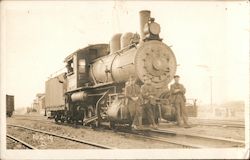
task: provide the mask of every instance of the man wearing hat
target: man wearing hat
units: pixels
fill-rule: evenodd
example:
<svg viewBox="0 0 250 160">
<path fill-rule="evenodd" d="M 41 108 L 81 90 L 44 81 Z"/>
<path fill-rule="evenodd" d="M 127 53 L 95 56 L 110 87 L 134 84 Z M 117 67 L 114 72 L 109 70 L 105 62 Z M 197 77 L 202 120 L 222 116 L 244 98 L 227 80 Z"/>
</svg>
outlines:
<svg viewBox="0 0 250 160">
<path fill-rule="evenodd" d="M 175 75 L 174 78 L 175 83 L 170 86 L 171 102 L 173 106 L 174 106 L 176 110 L 177 124 L 179 126 L 181 126 L 181 116 L 184 124 L 185 129 L 190 127 L 188 123 L 188 119 L 185 107 L 186 97 L 185 99 L 185 94 L 186 90 L 183 85 L 179 83 L 179 79 L 180 77 L 179 75 Z"/>
<path fill-rule="evenodd" d="M 129 114 L 131 118 L 132 122 L 132 128 L 135 129 L 140 129 L 140 128 L 142 124 L 142 109 L 140 103 L 141 98 L 140 97 L 140 86 L 136 84 L 136 79 L 134 75 L 131 75 L 128 82 L 125 85 L 125 97 L 126 97 L 125 101 L 125 105 L 129 106 L 128 107 Z"/>
</svg>

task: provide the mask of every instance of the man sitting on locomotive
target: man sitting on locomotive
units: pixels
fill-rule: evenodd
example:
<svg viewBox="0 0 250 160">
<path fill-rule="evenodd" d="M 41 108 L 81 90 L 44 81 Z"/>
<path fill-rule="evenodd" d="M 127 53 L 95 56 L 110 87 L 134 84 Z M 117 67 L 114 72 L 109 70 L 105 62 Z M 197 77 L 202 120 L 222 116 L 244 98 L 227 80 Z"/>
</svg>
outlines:
<svg viewBox="0 0 250 160">
<path fill-rule="evenodd" d="M 136 79 L 132 74 L 129 79 L 129 82 L 126 83 L 125 90 L 125 97 L 126 97 L 125 101 L 125 105 L 128 106 L 128 109 L 130 116 L 132 124 L 132 128 L 135 129 L 137 129 L 141 127 L 142 123 L 142 113 L 141 104 L 140 91 L 140 87 L 137 83 L 136 85 Z"/>
<path fill-rule="evenodd" d="M 188 119 L 185 106 L 186 99 L 184 93 L 185 95 L 186 90 L 183 85 L 179 83 L 179 78 L 181 78 L 177 75 L 175 75 L 174 78 L 175 83 L 170 86 L 171 102 L 174 107 L 175 107 L 176 111 L 177 125 L 180 126 L 181 126 L 181 116 L 184 123 L 184 127 L 186 128 L 188 128 L 190 127 L 188 123 Z"/>
<path fill-rule="evenodd" d="M 156 92 L 156 88 L 151 84 L 149 80 L 146 80 L 144 84 L 142 85 L 141 90 L 142 98 L 143 100 L 142 105 L 144 110 L 146 114 L 145 114 L 147 118 L 148 122 L 150 125 L 150 127 L 157 128 L 157 126 L 155 122 L 155 118 L 156 106 L 156 96 L 155 98 Z"/>
</svg>

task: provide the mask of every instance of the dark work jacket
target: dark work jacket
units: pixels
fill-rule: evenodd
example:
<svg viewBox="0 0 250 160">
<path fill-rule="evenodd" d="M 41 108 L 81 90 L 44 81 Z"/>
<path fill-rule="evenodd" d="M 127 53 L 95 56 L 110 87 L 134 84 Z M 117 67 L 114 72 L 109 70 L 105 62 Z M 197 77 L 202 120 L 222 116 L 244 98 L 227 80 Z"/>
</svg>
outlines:
<svg viewBox="0 0 250 160">
<path fill-rule="evenodd" d="M 145 84 L 141 87 L 141 95 L 142 93 L 143 102 L 144 104 L 149 102 L 150 103 L 154 105 L 156 104 L 156 98 L 155 100 L 156 92 L 156 88 L 154 86 Z M 153 97 L 150 97 L 151 96 Z"/>
<path fill-rule="evenodd" d="M 127 100 L 133 100 L 134 102 L 133 98 L 139 97 L 138 98 L 137 102 L 140 102 L 140 86 L 136 84 L 127 84 L 125 87 L 125 97 L 129 99 Z"/>
<path fill-rule="evenodd" d="M 186 102 L 185 94 L 186 90 L 183 85 L 178 83 L 179 84 L 175 83 L 171 85 L 170 88 L 170 102 L 173 103 L 179 103 Z M 180 91 L 176 93 L 175 92 L 176 89 L 180 89 Z"/>
</svg>

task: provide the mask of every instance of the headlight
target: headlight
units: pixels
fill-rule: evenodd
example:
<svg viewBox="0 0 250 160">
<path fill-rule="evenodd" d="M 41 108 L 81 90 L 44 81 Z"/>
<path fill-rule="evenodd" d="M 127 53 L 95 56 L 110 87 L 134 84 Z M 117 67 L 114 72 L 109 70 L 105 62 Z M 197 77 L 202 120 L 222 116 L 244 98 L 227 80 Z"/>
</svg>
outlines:
<svg viewBox="0 0 250 160">
<path fill-rule="evenodd" d="M 154 23 L 150 23 L 149 26 L 149 30 L 151 34 L 158 35 L 160 32 L 160 25 L 158 23 L 152 22 Z"/>
<path fill-rule="evenodd" d="M 160 25 L 158 23 L 152 22 L 151 23 L 147 23 L 144 28 L 144 32 L 146 36 L 148 34 L 159 35 L 160 31 Z"/>
</svg>

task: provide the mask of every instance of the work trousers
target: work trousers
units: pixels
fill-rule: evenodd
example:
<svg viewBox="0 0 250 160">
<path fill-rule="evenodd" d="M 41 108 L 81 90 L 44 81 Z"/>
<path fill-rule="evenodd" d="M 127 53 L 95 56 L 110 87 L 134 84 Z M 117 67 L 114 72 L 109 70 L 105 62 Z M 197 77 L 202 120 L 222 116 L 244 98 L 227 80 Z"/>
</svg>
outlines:
<svg viewBox="0 0 250 160">
<path fill-rule="evenodd" d="M 145 103 L 147 104 L 143 104 L 143 106 L 146 116 L 148 120 L 149 124 L 155 125 L 155 106 L 150 103 Z"/>
<path fill-rule="evenodd" d="M 137 101 L 129 100 L 128 103 L 128 108 L 130 116 L 132 121 L 132 125 L 134 125 L 138 126 L 142 125 L 142 108 L 139 102 Z"/>
<path fill-rule="evenodd" d="M 184 124 L 187 125 L 188 125 L 188 119 L 185 106 L 185 102 L 178 102 L 174 103 L 174 106 L 176 110 L 176 116 L 178 125 L 182 124 L 181 123 L 181 117 L 182 119 Z"/>
</svg>

